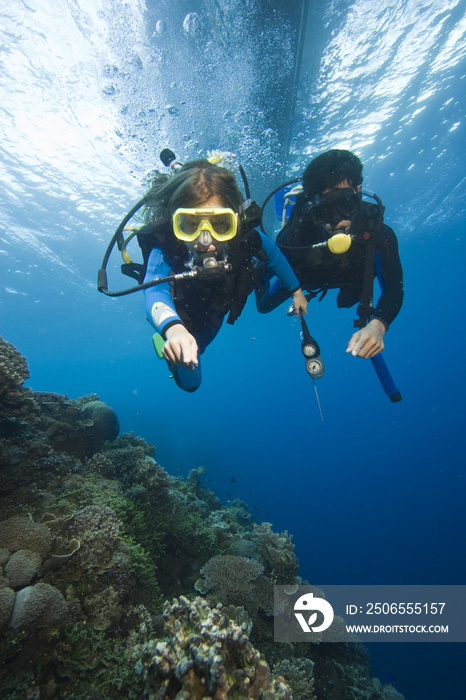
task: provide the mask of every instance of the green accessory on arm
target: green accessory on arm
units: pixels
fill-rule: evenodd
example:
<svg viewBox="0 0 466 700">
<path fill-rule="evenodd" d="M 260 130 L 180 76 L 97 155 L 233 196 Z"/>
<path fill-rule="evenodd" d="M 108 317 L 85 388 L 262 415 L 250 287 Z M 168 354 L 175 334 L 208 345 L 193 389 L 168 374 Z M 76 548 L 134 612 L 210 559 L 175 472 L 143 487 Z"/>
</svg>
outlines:
<svg viewBox="0 0 466 700">
<path fill-rule="evenodd" d="M 154 333 L 152 337 L 152 339 L 155 351 L 159 359 L 164 359 L 163 350 L 164 344 L 165 346 L 165 341 L 162 336 L 158 333 Z"/>
</svg>

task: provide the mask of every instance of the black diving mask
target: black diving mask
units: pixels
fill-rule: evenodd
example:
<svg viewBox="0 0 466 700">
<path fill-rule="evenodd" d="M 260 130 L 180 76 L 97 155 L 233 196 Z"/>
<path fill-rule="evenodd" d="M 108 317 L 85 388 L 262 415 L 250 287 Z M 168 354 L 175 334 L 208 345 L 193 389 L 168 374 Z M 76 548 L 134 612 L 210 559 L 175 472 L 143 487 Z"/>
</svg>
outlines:
<svg viewBox="0 0 466 700">
<path fill-rule="evenodd" d="M 360 201 L 360 195 L 351 188 L 339 188 L 317 197 L 306 205 L 307 212 L 314 224 L 318 226 L 328 224 L 334 228 L 343 220 L 348 220 L 352 221 L 359 209 Z"/>
</svg>

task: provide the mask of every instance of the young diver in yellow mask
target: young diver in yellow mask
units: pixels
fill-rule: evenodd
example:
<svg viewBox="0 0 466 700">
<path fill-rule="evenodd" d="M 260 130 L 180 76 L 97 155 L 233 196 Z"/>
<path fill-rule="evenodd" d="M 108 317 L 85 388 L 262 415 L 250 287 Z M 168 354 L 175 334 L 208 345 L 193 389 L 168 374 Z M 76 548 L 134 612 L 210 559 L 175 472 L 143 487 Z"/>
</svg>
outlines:
<svg viewBox="0 0 466 700">
<path fill-rule="evenodd" d="M 249 199 L 245 202 L 232 171 L 204 160 L 196 160 L 179 166 L 173 175 L 162 184 L 157 179 L 146 196 L 146 224 L 139 230 L 138 240 L 143 251 L 145 266 L 143 284 L 193 269 L 192 278 L 166 282 L 144 289 L 147 317 L 158 334 L 160 350 L 166 360 L 178 386 L 189 392 L 195 391 L 201 383 L 200 356 L 218 333 L 227 314 L 230 325 L 239 317 L 249 295 L 256 286 L 253 259 L 259 260 L 264 268 L 277 276 L 292 297 L 296 315 L 307 314 L 307 302 L 296 276 L 283 254 L 271 239 L 255 230 L 258 219 L 252 221 L 248 213 L 251 203 Z"/>
</svg>

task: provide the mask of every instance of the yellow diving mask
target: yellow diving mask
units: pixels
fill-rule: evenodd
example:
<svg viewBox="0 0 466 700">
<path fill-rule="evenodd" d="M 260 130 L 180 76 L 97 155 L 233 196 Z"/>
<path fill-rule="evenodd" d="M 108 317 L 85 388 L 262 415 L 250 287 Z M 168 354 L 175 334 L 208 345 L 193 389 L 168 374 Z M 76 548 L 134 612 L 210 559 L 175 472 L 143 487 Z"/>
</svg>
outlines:
<svg viewBox="0 0 466 700">
<path fill-rule="evenodd" d="M 213 239 L 220 242 L 231 240 L 236 235 L 238 222 L 237 216 L 233 210 L 229 208 L 216 208 L 179 208 L 174 213 L 172 219 L 174 235 L 180 240 L 186 242 L 191 242 L 197 239 L 200 235 L 202 231 L 208 231 Z"/>
</svg>

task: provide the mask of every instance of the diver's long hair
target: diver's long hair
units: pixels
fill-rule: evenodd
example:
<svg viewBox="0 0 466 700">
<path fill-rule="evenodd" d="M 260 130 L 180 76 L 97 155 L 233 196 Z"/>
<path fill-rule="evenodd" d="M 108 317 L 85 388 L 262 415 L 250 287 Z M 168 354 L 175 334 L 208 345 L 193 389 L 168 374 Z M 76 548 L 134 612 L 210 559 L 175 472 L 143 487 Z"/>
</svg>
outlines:
<svg viewBox="0 0 466 700">
<path fill-rule="evenodd" d="M 229 170 L 220 166 L 211 164 L 206 158 L 185 163 L 168 181 L 163 175 L 158 175 L 153 181 L 151 188 L 146 195 L 147 204 L 145 212 L 145 221 L 159 224 L 171 222 L 172 215 L 179 207 L 200 207 L 212 197 L 217 196 L 224 206 L 238 212 L 244 198 L 238 186 L 235 175 Z"/>
</svg>

